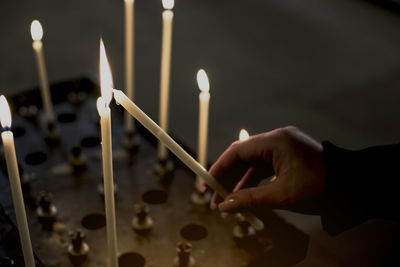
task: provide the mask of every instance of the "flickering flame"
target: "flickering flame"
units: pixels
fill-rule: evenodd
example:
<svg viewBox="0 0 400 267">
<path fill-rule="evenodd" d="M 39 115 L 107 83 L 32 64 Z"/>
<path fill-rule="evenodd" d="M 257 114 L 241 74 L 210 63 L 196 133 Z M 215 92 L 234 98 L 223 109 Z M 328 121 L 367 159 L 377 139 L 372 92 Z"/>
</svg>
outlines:
<svg viewBox="0 0 400 267">
<path fill-rule="evenodd" d="M 210 88 L 209 81 L 206 72 L 202 69 L 200 69 L 197 74 L 197 82 L 199 87 L 201 91 L 206 92 L 208 92 Z"/>
<path fill-rule="evenodd" d="M 240 132 L 239 136 L 239 140 L 242 141 L 249 139 L 249 135 L 247 131 L 244 129 L 243 128 Z"/>
<path fill-rule="evenodd" d="M 174 0 L 162 0 L 162 2 L 164 9 L 172 9 L 174 6 Z"/>
<path fill-rule="evenodd" d="M 43 35 L 43 29 L 39 21 L 38 20 L 34 20 L 31 24 L 31 35 L 33 40 L 36 41 L 40 41 L 42 39 Z"/>
<path fill-rule="evenodd" d="M 107 57 L 103 41 L 104 40 L 100 39 L 100 79 L 101 95 L 104 100 L 104 101 L 107 106 L 111 102 L 112 96 L 112 90 L 113 86 L 112 75 L 109 63 Z"/>
<path fill-rule="evenodd" d="M 12 119 L 11 118 L 11 113 L 10 108 L 8 104 L 7 100 L 4 95 L 1 95 L 0 98 L 0 121 L 3 128 L 10 128 Z"/>
</svg>

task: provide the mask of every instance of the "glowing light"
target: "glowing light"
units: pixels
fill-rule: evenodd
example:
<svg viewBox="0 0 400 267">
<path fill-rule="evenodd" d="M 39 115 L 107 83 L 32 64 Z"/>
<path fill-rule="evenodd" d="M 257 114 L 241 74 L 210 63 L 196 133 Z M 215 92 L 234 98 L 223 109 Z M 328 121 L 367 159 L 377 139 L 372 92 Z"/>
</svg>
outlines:
<svg viewBox="0 0 400 267">
<path fill-rule="evenodd" d="M 201 91 L 206 92 L 208 92 L 210 88 L 208 77 L 206 73 L 203 69 L 200 69 L 197 73 L 197 82 L 199 87 Z"/>
<path fill-rule="evenodd" d="M 100 80 L 101 94 L 104 101 L 106 105 L 109 105 L 112 99 L 112 91 L 113 85 L 111 69 L 108 61 L 103 41 L 104 40 L 100 39 Z"/>
<path fill-rule="evenodd" d="M 174 0 L 162 0 L 162 2 L 164 9 L 172 9 L 174 6 Z"/>
<path fill-rule="evenodd" d="M 4 95 L 1 95 L 0 98 L 0 121 L 3 128 L 10 128 L 11 126 L 12 119 L 11 118 L 11 113 L 10 108 L 8 104 L 7 100 Z"/>
<path fill-rule="evenodd" d="M 34 20 L 31 24 L 31 35 L 33 40 L 36 41 L 40 41 L 42 39 L 43 35 L 43 29 L 39 21 L 38 20 Z"/>
<path fill-rule="evenodd" d="M 247 131 L 244 129 L 243 128 L 240 132 L 239 136 L 239 140 L 242 141 L 249 139 L 249 135 Z"/>
<path fill-rule="evenodd" d="M 125 0 L 126 3 L 133 3 L 134 0 Z"/>
</svg>

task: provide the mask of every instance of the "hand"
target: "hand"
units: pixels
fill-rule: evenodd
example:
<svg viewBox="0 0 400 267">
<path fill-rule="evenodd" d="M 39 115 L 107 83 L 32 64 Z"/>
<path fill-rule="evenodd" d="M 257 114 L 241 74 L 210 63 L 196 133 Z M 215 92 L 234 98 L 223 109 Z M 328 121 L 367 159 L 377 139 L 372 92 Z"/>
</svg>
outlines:
<svg viewBox="0 0 400 267">
<path fill-rule="evenodd" d="M 231 192 L 224 201 L 220 196 L 214 194 L 211 206 L 218 204 L 220 211 L 229 213 L 245 211 L 254 208 L 262 207 L 291 209 L 308 213 L 318 213 L 318 203 L 317 199 L 323 191 L 326 184 L 326 172 L 322 154 L 322 145 L 295 127 L 290 126 L 250 137 L 248 140 L 234 142 L 218 159 L 213 165 L 209 172 Z M 260 185 L 263 180 L 268 178 L 275 174 L 269 183 Z"/>
</svg>

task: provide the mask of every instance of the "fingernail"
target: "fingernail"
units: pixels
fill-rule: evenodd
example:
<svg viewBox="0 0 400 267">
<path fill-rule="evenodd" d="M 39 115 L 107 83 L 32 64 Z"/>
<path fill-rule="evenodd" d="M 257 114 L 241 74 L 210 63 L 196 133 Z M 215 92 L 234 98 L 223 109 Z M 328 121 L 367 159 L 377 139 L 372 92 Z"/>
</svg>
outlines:
<svg viewBox="0 0 400 267">
<path fill-rule="evenodd" d="M 213 202 L 211 202 L 210 205 L 210 209 L 212 210 L 216 210 L 217 209 L 217 205 Z"/>
<path fill-rule="evenodd" d="M 232 198 L 228 198 L 230 199 L 227 199 L 219 204 L 218 207 L 220 210 L 221 211 L 223 212 L 232 208 L 233 206 L 234 208 L 235 202 L 234 204 L 235 200 Z"/>
</svg>

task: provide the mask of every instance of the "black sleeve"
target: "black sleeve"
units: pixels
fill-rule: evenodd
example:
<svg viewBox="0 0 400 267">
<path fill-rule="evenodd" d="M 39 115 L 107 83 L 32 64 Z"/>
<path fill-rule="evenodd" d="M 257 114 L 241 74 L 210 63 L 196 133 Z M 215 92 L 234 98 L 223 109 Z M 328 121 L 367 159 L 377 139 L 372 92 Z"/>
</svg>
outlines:
<svg viewBox="0 0 400 267">
<path fill-rule="evenodd" d="M 346 150 L 338 147 L 326 141 L 322 143 L 324 160 L 327 167 L 328 179 L 321 216 L 322 224 L 325 230 L 332 235 L 336 235 L 361 223 L 369 219 L 380 218 L 399 221 L 400 217 L 399 203 L 400 189 L 397 185 L 400 178 L 400 144 L 370 147 L 365 149 L 356 151 Z"/>
</svg>

